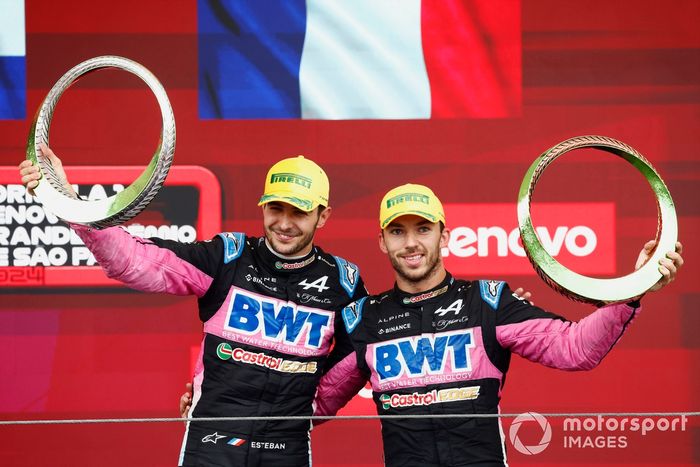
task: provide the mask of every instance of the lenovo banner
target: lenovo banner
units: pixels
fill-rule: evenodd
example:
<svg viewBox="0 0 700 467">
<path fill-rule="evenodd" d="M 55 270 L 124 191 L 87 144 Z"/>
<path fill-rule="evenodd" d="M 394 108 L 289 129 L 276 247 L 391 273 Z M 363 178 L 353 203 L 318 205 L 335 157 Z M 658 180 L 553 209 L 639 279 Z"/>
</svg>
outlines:
<svg viewBox="0 0 700 467">
<path fill-rule="evenodd" d="M 447 224 L 451 231 L 448 247 L 442 251 L 447 269 L 457 275 L 522 274 L 535 274 L 526 256 L 520 238 L 515 204 L 499 203 L 495 204 L 448 204 L 444 206 Z M 532 206 L 532 220 L 541 243 L 552 256 L 567 267 L 579 273 L 587 275 L 609 275 L 615 273 L 615 203 L 543 203 Z"/>
</svg>

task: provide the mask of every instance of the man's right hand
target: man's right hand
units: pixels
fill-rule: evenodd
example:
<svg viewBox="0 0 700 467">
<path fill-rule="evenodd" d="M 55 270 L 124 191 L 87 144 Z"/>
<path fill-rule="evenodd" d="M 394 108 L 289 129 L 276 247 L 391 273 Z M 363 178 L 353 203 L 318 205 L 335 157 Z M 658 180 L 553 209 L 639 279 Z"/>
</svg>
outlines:
<svg viewBox="0 0 700 467">
<path fill-rule="evenodd" d="M 41 174 L 38 166 L 32 164 L 31 160 L 24 160 L 19 166 L 19 170 L 22 182 L 31 196 L 35 196 L 34 189 L 38 186 Z M 53 152 L 49 147 L 44 144 L 40 144 L 40 152 L 36 155 L 45 159 L 53 167 L 56 174 L 62 181 L 64 186 L 70 193 L 75 194 L 73 188 L 68 181 L 60 159 Z"/>
<path fill-rule="evenodd" d="M 180 413 L 182 418 L 188 418 L 190 408 L 192 404 L 192 389 L 193 387 L 191 383 L 186 383 L 186 392 L 182 395 L 180 399 L 179 404 Z"/>
<path fill-rule="evenodd" d="M 523 288 L 519 287 L 514 291 L 514 295 L 518 296 L 521 299 L 527 301 L 532 305 L 535 305 L 533 304 L 535 303 L 530 300 L 532 294 L 528 291 L 525 291 Z"/>
</svg>

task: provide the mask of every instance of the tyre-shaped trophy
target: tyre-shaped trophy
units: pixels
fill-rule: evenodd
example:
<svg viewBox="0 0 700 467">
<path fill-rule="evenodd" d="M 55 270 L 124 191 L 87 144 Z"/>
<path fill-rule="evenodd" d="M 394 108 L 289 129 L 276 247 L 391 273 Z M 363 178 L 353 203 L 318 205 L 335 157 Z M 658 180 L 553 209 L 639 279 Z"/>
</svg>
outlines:
<svg viewBox="0 0 700 467">
<path fill-rule="evenodd" d="M 176 132 L 173 111 L 164 88 L 155 76 L 147 68 L 132 60 L 117 56 L 100 56 L 82 62 L 65 73 L 51 89 L 36 113 L 28 138 L 26 157 L 40 168 L 41 177 L 38 185 L 34 190 L 36 196 L 43 205 L 45 209 L 67 222 L 81 224 L 96 228 L 102 228 L 122 224 L 140 213 L 153 199 L 165 180 L 172 163 L 175 147 Z M 137 179 L 122 191 L 106 199 L 90 201 L 81 199 L 66 188 L 66 180 L 61 180 L 47 158 L 39 156 L 41 143 L 49 145 L 49 129 L 56 104 L 63 93 L 77 80 L 89 73 L 106 68 L 116 68 L 132 73 L 144 81 L 155 95 L 161 111 L 162 123 L 160 138 L 156 151 L 145 169 Z"/>
<path fill-rule="evenodd" d="M 667 187 L 651 163 L 636 150 L 624 143 L 609 137 L 601 136 L 579 136 L 564 141 L 547 150 L 536 159 L 527 171 L 520 188 L 517 207 L 520 232 L 523 245 L 526 253 L 535 270 L 546 283 L 558 292 L 573 300 L 594 304 L 600 306 L 613 303 L 627 302 L 640 297 L 662 277 L 658 269 L 658 262 L 669 251 L 674 251 L 678 233 L 677 219 L 673 201 Z M 657 199 L 658 215 L 658 223 L 656 235 L 657 245 L 652 255 L 646 263 L 636 271 L 618 278 L 606 279 L 587 277 L 570 270 L 561 264 L 547 252 L 538 238 L 533 225 L 530 212 L 530 205 L 535 186 L 546 168 L 556 159 L 569 152 L 580 148 L 592 148 L 602 150 L 621 157 L 634 166 L 648 181 Z"/>
</svg>

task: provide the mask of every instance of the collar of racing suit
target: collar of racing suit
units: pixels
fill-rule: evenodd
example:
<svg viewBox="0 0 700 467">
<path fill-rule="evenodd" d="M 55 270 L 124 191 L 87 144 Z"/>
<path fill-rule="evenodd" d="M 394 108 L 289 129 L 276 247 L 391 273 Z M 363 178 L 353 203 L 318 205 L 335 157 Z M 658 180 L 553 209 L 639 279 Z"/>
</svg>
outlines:
<svg viewBox="0 0 700 467">
<path fill-rule="evenodd" d="M 420 307 L 425 304 L 442 298 L 443 294 L 449 290 L 450 286 L 454 283 L 454 279 L 449 272 L 446 272 L 445 278 L 436 286 L 428 290 L 412 294 L 401 290 L 395 282 L 392 294 L 392 298 L 403 306 L 410 307 Z"/>
<path fill-rule="evenodd" d="M 260 259 L 262 264 L 271 272 L 280 273 L 294 273 L 304 271 L 313 266 L 319 252 L 315 246 L 312 248 L 311 252 L 304 256 L 299 258 L 290 259 L 286 259 L 275 254 L 267 245 L 264 240 L 264 237 L 260 237 L 256 243 L 256 252 Z"/>
</svg>

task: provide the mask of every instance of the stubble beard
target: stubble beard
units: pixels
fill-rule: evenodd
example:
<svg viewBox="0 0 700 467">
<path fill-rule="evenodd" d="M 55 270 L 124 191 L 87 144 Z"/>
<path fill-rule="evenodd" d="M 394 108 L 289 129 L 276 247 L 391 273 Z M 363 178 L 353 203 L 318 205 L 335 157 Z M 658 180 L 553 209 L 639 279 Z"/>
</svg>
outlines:
<svg viewBox="0 0 700 467">
<path fill-rule="evenodd" d="M 282 244 L 275 238 L 275 234 L 270 230 L 266 229 L 265 233 L 268 243 L 277 254 L 285 256 L 296 256 L 313 242 L 313 240 L 316 228 L 314 228 L 310 233 L 295 237 L 296 242 L 289 244 Z"/>
<path fill-rule="evenodd" d="M 440 260 L 439 255 L 439 250 L 431 252 L 426 251 L 425 255 L 426 261 L 425 273 L 418 270 L 411 270 L 404 266 L 396 255 L 390 255 L 390 259 L 393 268 L 400 277 L 407 282 L 413 284 L 418 284 L 428 279 L 435 274 L 438 269 Z"/>
</svg>

